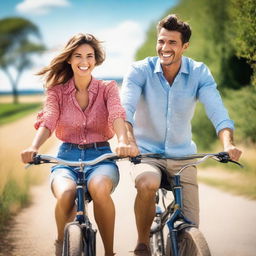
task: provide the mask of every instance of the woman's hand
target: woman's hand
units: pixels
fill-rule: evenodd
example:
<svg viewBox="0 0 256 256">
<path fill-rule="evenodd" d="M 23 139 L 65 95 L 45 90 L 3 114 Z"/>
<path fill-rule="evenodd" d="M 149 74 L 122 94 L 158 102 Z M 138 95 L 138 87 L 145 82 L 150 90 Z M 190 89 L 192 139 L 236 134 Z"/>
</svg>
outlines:
<svg viewBox="0 0 256 256">
<path fill-rule="evenodd" d="M 39 128 L 30 147 L 21 152 L 21 158 L 23 162 L 24 163 L 28 163 L 33 161 L 33 156 L 35 156 L 37 154 L 40 147 L 50 136 L 50 131 L 48 128 L 44 127 L 39 127 Z"/>
<path fill-rule="evenodd" d="M 126 156 L 134 157 L 140 154 L 139 150 L 136 144 L 133 143 L 129 144 L 123 142 L 119 142 L 117 146 L 115 152 L 116 150 L 117 155 L 123 157 L 128 157 Z"/>
<path fill-rule="evenodd" d="M 37 149 L 33 147 L 30 147 L 21 152 L 21 158 L 23 163 L 28 163 L 33 161 L 33 157 L 38 153 L 38 150 Z"/>
<path fill-rule="evenodd" d="M 130 155 L 131 146 L 129 144 L 122 142 L 118 142 L 118 143 L 115 150 L 118 156 L 123 157 L 131 156 Z"/>
<path fill-rule="evenodd" d="M 128 156 L 135 157 L 140 154 L 140 152 L 136 143 L 132 142 L 130 142 L 130 155 Z"/>
</svg>

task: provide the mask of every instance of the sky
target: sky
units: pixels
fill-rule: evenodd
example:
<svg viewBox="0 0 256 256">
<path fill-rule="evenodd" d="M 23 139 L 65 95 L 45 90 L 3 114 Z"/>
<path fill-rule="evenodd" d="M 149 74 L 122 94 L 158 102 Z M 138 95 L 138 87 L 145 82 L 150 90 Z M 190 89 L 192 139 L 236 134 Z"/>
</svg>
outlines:
<svg viewBox="0 0 256 256">
<path fill-rule="evenodd" d="M 148 29 L 152 23 L 158 21 L 166 12 L 171 7 L 177 4 L 178 0 L 9 0 L 0 2 L 0 19 L 12 16 L 18 16 L 28 19 L 38 26 L 41 33 L 42 39 L 48 50 L 43 55 L 34 58 L 35 65 L 24 73 L 17 88 L 22 89 L 42 89 L 42 82 L 38 77 L 34 75 L 40 68 L 49 64 L 52 58 L 58 54 L 59 50 L 63 48 L 71 36 L 77 33 L 91 33 L 104 43 L 104 47 L 106 52 L 106 60 L 102 65 L 95 68 L 93 75 L 97 78 L 105 78 L 122 77 L 126 72 L 129 66 L 134 60 L 134 56 L 138 48 L 144 41 Z M 11 89 L 8 79 L 0 69 L 0 91 Z"/>
</svg>

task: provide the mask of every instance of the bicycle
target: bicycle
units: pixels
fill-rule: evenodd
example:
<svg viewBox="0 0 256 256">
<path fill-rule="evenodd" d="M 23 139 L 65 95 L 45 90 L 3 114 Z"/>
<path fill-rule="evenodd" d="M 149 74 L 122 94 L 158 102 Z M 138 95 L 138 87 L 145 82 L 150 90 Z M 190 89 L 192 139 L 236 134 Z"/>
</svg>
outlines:
<svg viewBox="0 0 256 256">
<path fill-rule="evenodd" d="M 84 167 L 90 165 L 94 165 L 102 161 L 107 160 L 114 160 L 121 159 L 113 153 L 107 153 L 93 160 L 89 161 L 68 161 L 48 155 L 36 155 L 33 160 L 29 165 L 34 164 L 36 165 L 41 164 L 49 163 L 54 164 L 61 164 L 70 166 L 74 166 L 78 167 L 78 178 L 76 184 L 76 200 L 77 209 L 76 216 L 74 221 L 66 224 L 64 231 L 63 253 L 61 254 L 64 256 L 96 256 L 96 229 L 93 228 L 89 218 L 87 212 L 88 205 L 91 200 L 87 190 L 86 183 L 84 176 Z"/>
<path fill-rule="evenodd" d="M 160 188 L 156 194 L 156 211 L 150 233 L 150 247 L 153 256 L 210 256 L 211 254 L 207 243 L 201 231 L 187 218 L 185 216 L 182 211 L 182 187 L 180 181 L 180 176 L 183 170 L 190 166 L 195 166 L 211 158 L 222 163 L 232 162 L 242 167 L 244 167 L 239 163 L 230 159 L 228 153 L 224 152 L 221 152 L 216 154 L 196 154 L 184 157 L 176 158 L 169 158 L 167 159 L 180 160 L 186 160 L 200 158 L 198 161 L 184 165 L 175 175 L 173 179 L 173 185 L 165 188 Z M 168 190 L 172 190 L 174 198 L 172 202 L 167 205 L 165 201 L 167 192 Z M 164 238 L 164 227 L 167 227 L 168 233 L 166 238 Z M 166 158 L 160 156 L 154 158 Z M 162 201 L 162 206 L 160 205 L 160 201 Z"/>
</svg>

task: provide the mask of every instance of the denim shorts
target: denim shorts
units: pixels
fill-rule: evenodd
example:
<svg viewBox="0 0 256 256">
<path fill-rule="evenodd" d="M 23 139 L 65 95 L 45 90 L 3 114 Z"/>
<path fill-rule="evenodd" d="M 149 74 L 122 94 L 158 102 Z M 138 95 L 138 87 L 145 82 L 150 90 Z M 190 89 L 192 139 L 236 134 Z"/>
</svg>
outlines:
<svg viewBox="0 0 256 256">
<path fill-rule="evenodd" d="M 64 143 L 60 146 L 57 157 L 65 160 L 72 161 L 87 161 L 92 160 L 104 154 L 112 152 L 109 146 L 100 147 L 85 149 L 80 149 L 75 145 L 71 143 Z M 112 193 L 119 182 L 119 172 L 118 167 L 114 161 L 109 160 L 105 160 L 93 166 L 84 166 L 85 178 L 88 185 L 90 181 L 94 176 L 101 175 L 107 176 L 112 182 L 113 186 Z M 62 177 L 70 179 L 76 182 L 78 177 L 78 173 L 77 168 L 80 167 L 75 167 L 63 165 L 56 165 L 51 168 L 50 182 L 52 185 L 52 182 L 55 178 Z"/>
</svg>

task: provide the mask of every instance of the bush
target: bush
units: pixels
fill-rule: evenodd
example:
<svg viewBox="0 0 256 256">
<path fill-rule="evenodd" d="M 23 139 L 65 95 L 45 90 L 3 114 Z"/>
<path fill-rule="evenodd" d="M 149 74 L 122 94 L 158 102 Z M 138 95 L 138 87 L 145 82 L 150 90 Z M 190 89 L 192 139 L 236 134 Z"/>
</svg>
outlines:
<svg viewBox="0 0 256 256">
<path fill-rule="evenodd" d="M 226 103 L 230 112 L 231 117 L 235 120 L 236 133 L 236 137 L 239 142 L 251 142 L 256 143 L 256 87 L 249 87 L 236 91 L 232 91 L 226 92 L 227 98 Z"/>
<path fill-rule="evenodd" d="M 203 105 L 199 103 L 196 108 L 195 114 L 193 119 L 192 121 L 192 125 L 193 139 L 194 141 L 197 145 L 199 151 L 210 151 L 214 145 L 217 139 L 217 137 L 216 132 L 214 127 L 208 118 L 205 112 Z"/>
</svg>

